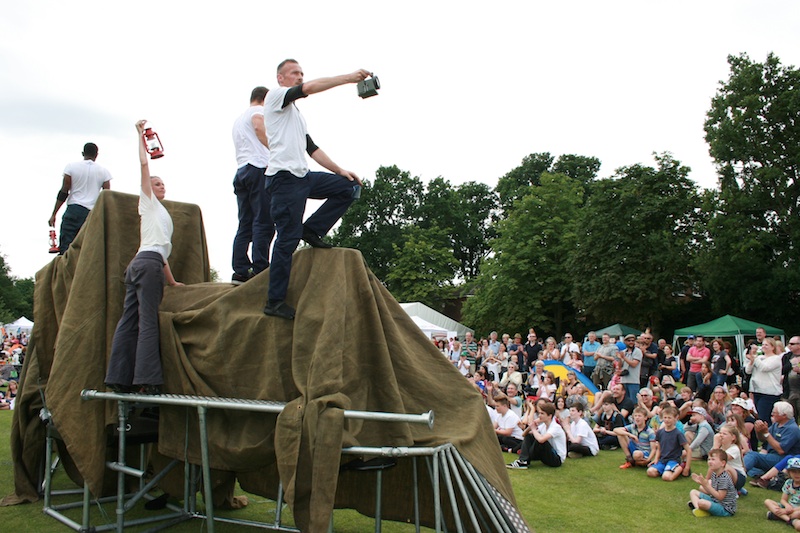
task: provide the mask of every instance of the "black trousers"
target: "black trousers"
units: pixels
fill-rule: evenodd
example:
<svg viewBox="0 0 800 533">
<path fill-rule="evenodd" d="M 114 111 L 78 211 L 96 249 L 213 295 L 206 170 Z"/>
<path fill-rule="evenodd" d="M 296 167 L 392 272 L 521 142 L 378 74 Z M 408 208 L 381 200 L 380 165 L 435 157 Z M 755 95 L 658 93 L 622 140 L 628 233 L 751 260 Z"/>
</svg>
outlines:
<svg viewBox="0 0 800 533">
<path fill-rule="evenodd" d="M 562 462 L 560 457 L 552 446 L 549 440 L 543 443 L 536 440 L 531 434 L 527 434 L 524 439 L 521 449 L 520 460 L 525 463 L 530 463 L 531 461 L 538 460 L 544 464 L 551 467 L 557 467 L 561 466 Z"/>
</svg>

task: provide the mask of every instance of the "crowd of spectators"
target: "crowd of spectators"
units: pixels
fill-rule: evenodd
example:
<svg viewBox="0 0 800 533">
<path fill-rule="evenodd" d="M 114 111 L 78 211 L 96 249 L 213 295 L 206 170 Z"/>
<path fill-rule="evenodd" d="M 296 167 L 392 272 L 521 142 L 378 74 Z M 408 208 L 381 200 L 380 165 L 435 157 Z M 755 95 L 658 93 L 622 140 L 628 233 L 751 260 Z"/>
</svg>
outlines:
<svg viewBox="0 0 800 533">
<path fill-rule="evenodd" d="M 800 412 L 800 336 L 792 337 L 785 348 L 779 339 L 767 337 L 763 328 L 758 328 L 742 354 L 736 354 L 730 342 L 690 335 L 678 351 L 661 338 L 656 342 L 649 331 L 616 339 L 605 333 L 600 339 L 591 331 L 581 343 L 568 333 L 558 341 L 552 336 L 541 341 L 533 328 L 523 344 L 521 335 L 491 333 L 487 338 L 476 339 L 469 333 L 461 340 L 441 341 L 438 346 L 483 397 L 502 451 L 519 456 L 507 465 L 510 469 L 526 469 L 534 462 L 558 468 L 569 458 L 595 457 L 602 450 L 624 454 L 621 469 L 645 468 L 648 476 L 670 481 L 691 475 L 699 487 L 692 491 L 689 506 L 697 516 L 730 516 L 736 512 L 736 498 L 747 494 L 746 481 L 754 486 L 799 494 L 796 500 L 767 503 L 773 519 L 800 526 L 800 479 L 787 464 L 800 465 L 800 428 L 796 422 Z M 559 361 L 568 367 L 565 379 L 557 379 L 544 362 Z M 589 379 L 597 389 L 591 401 L 585 384 Z M 692 473 L 692 462 L 708 468 L 704 474 Z"/>
<path fill-rule="evenodd" d="M 0 410 L 6 410 L 13 409 L 16 397 L 19 376 L 24 360 L 28 342 L 28 335 L 24 332 L 15 333 L 7 333 L 4 329 L 2 335 L 2 350 L 0 350 Z"/>
</svg>

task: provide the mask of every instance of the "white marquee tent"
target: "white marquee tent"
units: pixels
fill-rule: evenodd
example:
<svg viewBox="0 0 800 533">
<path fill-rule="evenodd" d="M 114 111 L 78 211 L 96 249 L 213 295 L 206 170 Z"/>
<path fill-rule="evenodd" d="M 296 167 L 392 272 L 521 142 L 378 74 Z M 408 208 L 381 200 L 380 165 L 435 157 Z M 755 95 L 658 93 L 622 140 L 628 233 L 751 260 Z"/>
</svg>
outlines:
<svg viewBox="0 0 800 533">
<path fill-rule="evenodd" d="M 416 317 L 420 318 L 445 331 L 447 337 L 456 337 L 463 339 L 467 331 L 474 333 L 473 330 L 420 302 L 400 303 L 401 306 L 412 319 Z"/>
</svg>

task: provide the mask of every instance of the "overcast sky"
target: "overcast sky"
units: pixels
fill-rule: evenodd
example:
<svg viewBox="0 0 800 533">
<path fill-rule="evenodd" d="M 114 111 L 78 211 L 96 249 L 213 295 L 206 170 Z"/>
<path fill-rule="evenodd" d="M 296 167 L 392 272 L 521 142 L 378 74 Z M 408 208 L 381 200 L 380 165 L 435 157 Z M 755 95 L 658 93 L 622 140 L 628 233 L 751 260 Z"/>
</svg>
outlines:
<svg viewBox="0 0 800 533">
<path fill-rule="evenodd" d="M 440 1 L 372 2 L 357 1 L 249 2 L 38 1 L 5 3 L 0 21 L 0 151 L 3 163 L 0 250 L 15 277 L 31 277 L 55 256 L 48 255 L 47 224 L 66 163 L 81 159 L 82 144 L 91 140 L 101 147 L 98 162 L 112 171 L 112 189 L 136 194 L 139 188 L 135 120 L 146 118 L 160 135 L 167 155 L 150 166 L 166 182 L 168 199 L 199 204 L 203 212 L 211 262 L 225 281 L 231 278 L 230 253 L 238 216 L 231 184 L 236 167 L 230 131 L 233 120 L 247 107 L 251 89 L 258 85 L 275 86 L 275 67 L 285 57 L 298 59 L 308 80 L 365 68 L 379 76 L 382 88 L 378 97 L 360 100 L 354 86 L 339 87 L 299 102 L 315 142 L 342 166 L 372 180 L 379 165 L 396 165 L 426 182 L 440 175 L 455 184 L 478 180 L 492 186 L 531 152 L 594 156 L 602 160 L 601 177 L 611 176 L 617 167 L 638 163 L 653 164 L 652 152 L 669 151 L 692 170 L 690 176 L 703 187 L 714 187 L 717 181 L 703 136 L 702 123 L 720 81 L 728 77 L 727 55 L 745 52 L 760 62 L 772 51 L 787 65 L 800 65 L 800 1 L 551 2 L 516 1 L 481 3 Z"/>
</svg>

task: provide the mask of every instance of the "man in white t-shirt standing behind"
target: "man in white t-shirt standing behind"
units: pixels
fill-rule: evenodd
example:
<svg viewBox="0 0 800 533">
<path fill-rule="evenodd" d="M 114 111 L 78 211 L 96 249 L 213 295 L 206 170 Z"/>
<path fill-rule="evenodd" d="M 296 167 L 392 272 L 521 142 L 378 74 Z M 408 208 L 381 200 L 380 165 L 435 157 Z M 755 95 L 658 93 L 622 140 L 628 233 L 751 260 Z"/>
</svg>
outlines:
<svg viewBox="0 0 800 533">
<path fill-rule="evenodd" d="M 265 87 L 260 86 L 253 89 L 248 109 L 235 120 L 232 130 L 232 136 L 236 153 L 237 171 L 233 182 L 234 192 L 237 198 L 239 226 L 233 243 L 232 264 L 233 271 L 232 284 L 241 284 L 269 267 L 269 249 L 274 233 L 274 226 L 270 213 L 270 196 L 265 186 L 265 174 L 269 161 L 269 148 L 264 121 L 264 99 L 269 90 Z M 248 255 L 248 249 L 252 241 L 252 261 Z"/>
<path fill-rule="evenodd" d="M 264 101 L 264 114 L 267 136 L 270 146 L 270 160 L 267 172 L 267 186 L 271 195 L 271 214 L 275 224 L 277 235 L 272 254 L 268 300 L 264 310 L 264 314 L 291 320 L 295 317 L 295 309 L 285 302 L 292 262 L 292 256 L 301 238 L 315 248 L 331 248 L 322 239 L 360 194 L 361 181 L 355 173 L 344 169 L 332 161 L 324 151 L 315 145 L 308 133 L 305 121 L 295 103 L 298 99 L 342 85 L 362 81 L 371 75 L 369 71 L 361 69 L 349 74 L 317 79 L 303 83 L 304 73 L 297 61 L 289 58 L 280 63 L 277 70 L 278 88 L 269 91 Z M 325 203 L 303 223 L 302 219 L 308 198 L 325 199 Z M 309 171 L 306 153 L 320 165 L 334 174 Z"/>
<path fill-rule="evenodd" d="M 63 255 L 67 250 L 85 221 L 103 189 L 109 189 L 112 177 L 109 171 L 95 162 L 99 152 L 97 145 L 93 143 L 85 143 L 83 150 L 83 161 L 68 164 L 63 171 L 63 177 L 62 186 L 58 194 L 54 209 L 48 223 L 50 227 L 54 227 L 57 213 L 62 205 L 66 202 L 67 207 L 63 216 L 60 230 L 59 247 L 59 253 Z"/>
</svg>

